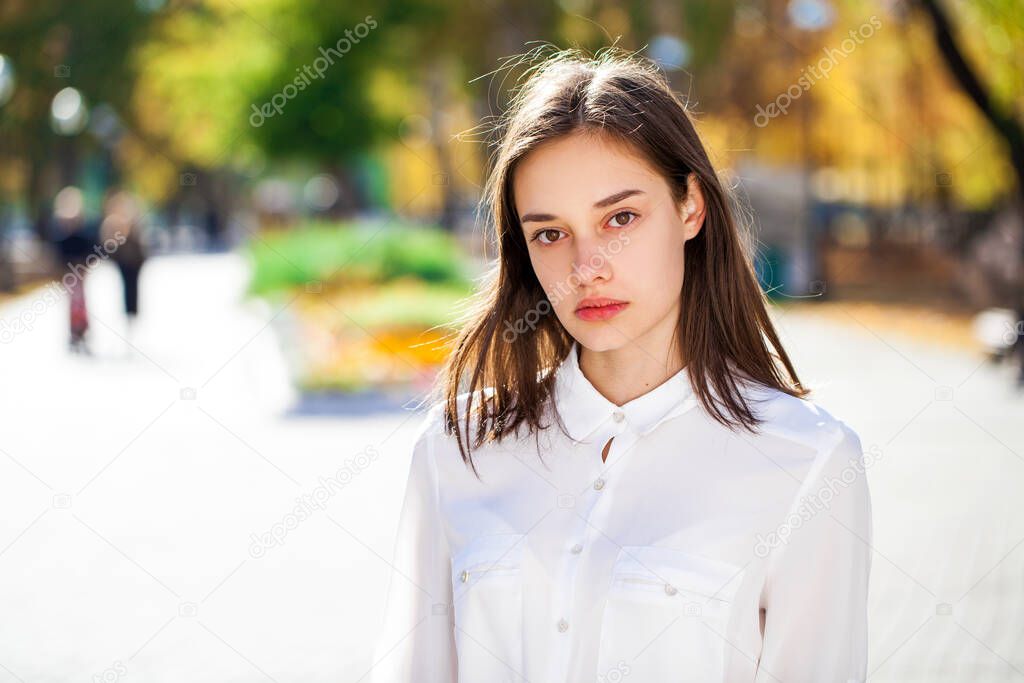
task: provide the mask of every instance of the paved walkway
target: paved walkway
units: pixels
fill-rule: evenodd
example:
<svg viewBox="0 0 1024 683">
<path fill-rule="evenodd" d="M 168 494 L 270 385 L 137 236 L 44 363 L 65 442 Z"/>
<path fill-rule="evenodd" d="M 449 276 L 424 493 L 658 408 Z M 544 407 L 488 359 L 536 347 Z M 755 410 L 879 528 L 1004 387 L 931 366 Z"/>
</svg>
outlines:
<svg viewBox="0 0 1024 683">
<path fill-rule="evenodd" d="M 264 305 L 241 303 L 246 274 L 243 261 L 233 255 L 161 257 L 148 263 L 143 275 L 140 324 L 127 345 L 116 271 L 102 266 L 88 280 L 96 353 L 94 359 L 71 355 L 65 349 L 66 302 L 46 306 L 42 291 L 0 310 L 0 319 L 11 320 L 34 305 L 44 310 L 29 330 L 0 347 L 0 415 L 4 416 L 0 448 L 0 681 L 119 680 L 160 681 L 355 681 L 369 665 L 367 647 L 385 585 L 387 563 L 417 413 L 400 409 L 345 419 L 288 415 L 294 396 L 288 388 L 284 354 L 269 322 L 278 310 Z M 323 494 L 324 506 L 289 530 L 283 524 L 300 499 Z M 252 541 L 273 530 L 283 531 L 271 545 Z M 364 459 L 371 445 L 380 451 L 368 467 Z"/>
<path fill-rule="evenodd" d="M 940 349 L 867 327 L 854 317 L 842 326 L 824 322 L 807 313 L 790 313 L 780 317 L 786 343 L 805 380 L 816 387 L 817 401 L 858 430 L 865 449 L 875 449 L 877 462 L 868 473 L 873 502 L 874 548 L 870 606 L 870 681 L 950 682 L 955 681 L 1024 681 L 1024 398 L 1014 387 L 1011 369 L 994 367 L 969 354 Z"/>
<path fill-rule="evenodd" d="M 369 647 L 378 622 L 411 438 L 421 416 L 412 410 L 360 410 L 349 417 L 297 415 L 276 325 L 288 319 L 287 307 L 244 303 L 245 264 L 236 255 L 166 256 L 151 260 L 143 274 L 140 326 L 129 333 L 119 312 L 117 274 L 104 264 L 88 279 L 97 354 L 93 359 L 69 355 L 64 346 L 66 302 L 49 303 L 41 291 L 0 308 L 0 321 L 38 311 L 31 330 L 0 340 L 0 416 L 0 594 L 0 682 L 92 680 L 189 681 L 357 682 L 369 666 Z M 872 681 L 1024 681 L 1024 400 L 1012 391 L 1008 372 L 980 365 L 979 359 L 889 337 L 851 321 L 846 327 L 793 310 L 779 318 L 791 351 L 822 405 L 851 424 L 882 456 L 869 473 L 875 508 L 875 548 L 871 606 Z M 294 508 L 303 507 L 305 519 L 285 525 Z"/>
</svg>

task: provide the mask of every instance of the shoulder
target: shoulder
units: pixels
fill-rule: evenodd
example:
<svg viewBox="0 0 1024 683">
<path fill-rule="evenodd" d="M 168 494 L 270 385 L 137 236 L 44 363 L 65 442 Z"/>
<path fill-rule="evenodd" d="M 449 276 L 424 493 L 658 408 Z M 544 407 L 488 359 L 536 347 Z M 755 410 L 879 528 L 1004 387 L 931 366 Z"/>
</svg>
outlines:
<svg viewBox="0 0 1024 683">
<path fill-rule="evenodd" d="M 432 441 L 444 432 L 444 403 L 439 401 L 422 403 L 416 410 L 420 416 L 413 439 L 418 451 L 427 443 Z"/>
<path fill-rule="evenodd" d="M 866 473 L 883 455 L 875 445 L 865 451 L 857 431 L 815 401 L 790 395 L 778 390 L 761 389 L 759 408 L 763 420 L 760 432 L 769 438 L 781 439 L 781 446 L 790 457 L 780 459 L 775 462 L 793 472 L 802 483 L 796 501 L 823 501 L 822 505 L 831 505 L 832 514 L 846 521 L 848 526 L 863 529 L 870 534 L 870 498 Z M 838 496 L 843 489 L 849 492 Z"/>
<path fill-rule="evenodd" d="M 435 399 L 422 403 L 416 410 L 422 415 L 414 438 L 418 444 L 435 439 L 452 438 L 446 427 L 445 401 Z M 461 428 L 465 430 L 465 421 L 471 395 L 469 391 L 457 394 L 456 401 L 457 419 Z M 472 410 L 474 417 L 478 413 L 482 396 L 484 401 L 493 391 L 490 387 L 481 391 L 477 391 L 472 393 L 473 403 Z M 471 420 L 470 426 L 471 430 L 476 422 Z"/>
<path fill-rule="evenodd" d="M 748 391 L 752 407 L 761 422 L 757 429 L 759 434 L 786 440 L 808 449 L 818 457 L 837 455 L 847 456 L 860 451 L 860 438 L 855 429 L 814 400 L 794 396 L 773 388 L 759 386 Z"/>
</svg>

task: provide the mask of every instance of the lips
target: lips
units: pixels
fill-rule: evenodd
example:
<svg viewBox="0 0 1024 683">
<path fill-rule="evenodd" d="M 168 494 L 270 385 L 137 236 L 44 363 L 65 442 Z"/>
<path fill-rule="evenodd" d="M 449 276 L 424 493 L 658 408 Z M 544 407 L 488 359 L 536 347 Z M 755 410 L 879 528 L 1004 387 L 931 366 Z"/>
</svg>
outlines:
<svg viewBox="0 0 1024 683">
<path fill-rule="evenodd" d="M 589 297 L 582 300 L 576 308 L 577 311 L 587 308 L 598 308 L 606 306 L 623 304 L 628 303 L 623 301 L 604 297 Z"/>
<path fill-rule="evenodd" d="M 619 313 L 627 307 L 630 303 L 624 301 L 602 297 L 595 297 L 582 300 L 575 310 L 576 316 L 582 320 L 587 321 L 600 321 L 610 319 Z"/>
</svg>

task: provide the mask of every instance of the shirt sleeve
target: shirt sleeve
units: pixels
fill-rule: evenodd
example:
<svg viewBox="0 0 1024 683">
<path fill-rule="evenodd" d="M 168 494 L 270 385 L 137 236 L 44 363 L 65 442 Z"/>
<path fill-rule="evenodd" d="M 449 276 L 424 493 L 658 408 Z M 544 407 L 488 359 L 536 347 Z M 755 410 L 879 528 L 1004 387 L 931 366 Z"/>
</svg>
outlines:
<svg viewBox="0 0 1024 683">
<path fill-rule="evenodd" d="M 450 553 L 439 512 L 438 478 L 434 456 L 434 441 L 428 428 L 421 428 L 414 448 L 402 506 L 385 606 L 384 622 L 375 649 L 370 679 L 371 683 L 456 683 L 456 657 L 451 614 L 452 595 Z M 429 415 L 424 426 L 429 427 L 431 420 Z"/>
<path fill-rule="evenodd" d="M 871 556 L 872 520 L 864 454 L 857 434 L 843 423 L 837 446 L 811 469 L 786 520 L 778 529 L 780 542 L 773 550 L 774 556 L 770 559 L 760 605 L 764 612 L 763 645 L 755 682 L 818 683 L 847 683 L 866 680 L 867 656 L 867 603 Z"/>
</svg>

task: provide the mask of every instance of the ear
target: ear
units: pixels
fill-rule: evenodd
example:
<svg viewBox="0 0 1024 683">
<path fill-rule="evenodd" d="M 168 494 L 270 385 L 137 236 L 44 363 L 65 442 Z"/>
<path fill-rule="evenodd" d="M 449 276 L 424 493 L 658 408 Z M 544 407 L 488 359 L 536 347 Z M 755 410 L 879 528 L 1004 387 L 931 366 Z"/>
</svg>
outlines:
<svg viewBox="0 0 1024 683">
<path fill-rule="evenodd" d="M 684 236 L 686 240 L 696 237 L 703 225 L 706 211 L 705 199 L 697 175 L 691 172 L 687 177 L 687 188 L 686 197 L 681 207 L 681 215 L 684 227 Z"/>
</svg>

